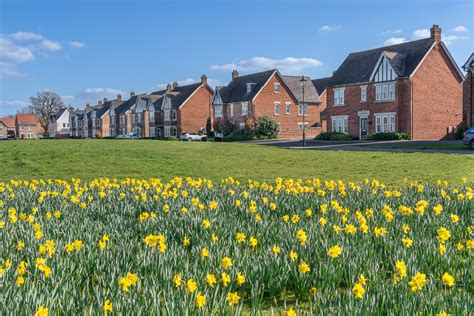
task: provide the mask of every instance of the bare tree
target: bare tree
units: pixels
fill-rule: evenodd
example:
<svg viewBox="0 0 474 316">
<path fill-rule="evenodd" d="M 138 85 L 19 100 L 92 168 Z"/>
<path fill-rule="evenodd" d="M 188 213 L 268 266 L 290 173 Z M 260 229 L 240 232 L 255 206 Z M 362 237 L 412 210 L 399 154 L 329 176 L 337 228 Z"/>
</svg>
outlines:
<svg viewBox="0 0 474 316">
<path fill-rule="evenodd" d="M 64 104 L 60 96 L 53 92 L 44 91 L 42 92 L 37 92 L 36 96 L 30 97 L 30 102 L 29 109 L 32 113 L 36 115 L 38 120 L 40 124 L 47 133 L 49 124 L 49 119 L 51 115 L 55 113 L 60 109 L 64 107 Z"/>
</svg>

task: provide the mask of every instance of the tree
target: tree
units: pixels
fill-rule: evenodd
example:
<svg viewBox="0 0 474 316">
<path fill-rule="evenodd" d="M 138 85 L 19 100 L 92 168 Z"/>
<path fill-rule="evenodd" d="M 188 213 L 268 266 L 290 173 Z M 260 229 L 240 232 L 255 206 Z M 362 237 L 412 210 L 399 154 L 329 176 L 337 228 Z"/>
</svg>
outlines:
<svg viewBox="0 0 474 316">
<path fill-rule="evenodd" d="M 276 122 L 272 117 L 266 116 L 262 116 L 257 119 L 258 132 L 262 135 L 271 138 L 276 138 L 280 129 L 279 125 Z"/>
<path fill-rule="evenodd" d="M 30 97 L 30 101 L 29 110 L 34 114 L 35 114 L 42 128 L 47 132 L 49 125 L 49 117 L 65 106 L 60 96 L 53 92 L 45 91 L 42 92 L 37 92 L 36 96 Z"/>
<path fill-rule="evenodd" d="M 209 137 L 211 135 L 212 131 L 212 126 L 211 119 L 209 116 L 206 122 L 206 133 Z"/>
</svg>

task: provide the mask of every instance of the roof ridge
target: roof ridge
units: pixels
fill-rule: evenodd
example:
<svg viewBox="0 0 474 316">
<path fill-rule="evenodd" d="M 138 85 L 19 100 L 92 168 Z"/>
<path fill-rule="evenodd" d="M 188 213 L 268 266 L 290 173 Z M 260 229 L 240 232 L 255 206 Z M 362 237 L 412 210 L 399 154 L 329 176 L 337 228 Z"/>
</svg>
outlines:
<svg viewBox="0 0 474 316">
<path fill-rule="evenodd" d="M 430 40 L 434 42 L 435 41 L 431 38 L 422 38 L 424 39 L 412 40 L 414 41 L 409 41 L 402 43 L 392 45 L 379 47 L 361 51 L 351 52 L 349 55 L 357 54 L 375 51 L 377 50 L 388 51 L 387 48 L 399 47 L 405 45 L 417 42 L 425 41 Z"/>
</svg>

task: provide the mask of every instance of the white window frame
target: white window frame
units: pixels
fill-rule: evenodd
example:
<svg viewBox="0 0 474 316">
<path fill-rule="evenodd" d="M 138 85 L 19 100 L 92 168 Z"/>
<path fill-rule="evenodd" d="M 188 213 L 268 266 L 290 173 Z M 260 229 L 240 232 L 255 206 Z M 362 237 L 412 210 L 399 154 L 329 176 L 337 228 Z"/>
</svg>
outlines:
<svg viewBox="0 0 474 316">
<path fill-rule="evenodd" d="M 149 121 L 150 123 L 154 123 L 155 121 L 155 113 L 156 112 L 153 111 L 149 112 Z"/>
<path fill-rule="evenodd" d="M 242 111 L 242 116 L 248 116 L 248 102 L 242 102 L 241 105 L 242 110 L 241 113 Z"/>
<path fill-rule="evenodd" d="M 137 113 L 137 123 L 141 123 L 142 121 L 142 117 L 141 113 Z"/>
<path fill-rule="evenodd" d="M 177 121 L 177 116 L 178 118 L 177 114 L 177 110 L 173 110 L 172 113 L 172 119 L 173 121 Z"/>
<path fill-rule="evenodd" d="M 135 115 L 132 114 L 131 116 L 132 118 L 132 124 L 136 123 L 135 122 Z"/>
<path fill-rule="evenodd" d="M 155 129 L 154 127 L 150 127 L 149 130 L 149 136 L 151 137 L 155 137 Z"/>
<path fill-rule="evenodd" d="M 376 98 L 375 100 L 379 102 L 386 101 L 394 101 L 396 98 L 395 94 L 396 92 L 396 87 L 394 82 L 390 82 L 386 83 L 379 83 L 375 84 L 376 94 Z"/>
<path fill-rule="evenodd" d="M 230 117 L 233 117 L 234 115 L 234 107 L 233 103 L 230 103 L 229 106 L 230 113 Z"/>
<path fill-rule="evenodd" d="M 338 116 L 331 116 L 331 122 L 332 122 L 331 126 L 331 130 L 332 132 L 336 132 L 348 134 L 348 115 L 342 115 Z"/>
<path fill-rule="evenodd" d="M 222 108 L 223 110 L 223 105 L 215 105 L 214 108 L 214 117 L 217 118 L 221 118 L 223 117 Z"/>
<path fill-rule="evenodd" d="M 274 115 L 280 115 L 280 102 L 274 102 Z"/>
<path fill-rule="evenodd" d="M 170 133 L 171 131 L 171 136 L 177 137 L 177 127 L 173 126 L 171 126 Z"/>
<path fill-rule="evenodd" d="M 345 96 L 344 94 L 345 88 L 334 88 L 334 106 L 343 106 L 345 101 Z"/>
<path fill-rule="evenodd" d="M 302 103 L 299 103 L 298 106 L 298 114 L 299 116 L 303 116 L 303 110 L 305 116 L 308 115 L 307 106 L 307 104 L 304 104 L 304 107 Z"/>
<path fill-rule="evenodd" d="M 279 92 L 280 94 L 281 88 L 281 84 L 279 83 L 274 83 L 274 93 L 278 94 Z"/>
<path fill-rule="evenodd" d="M 396 113 L 394 112 L 386 112 L 382 113 L 374 113 L 375 123 L 375 133 L 395 133 L 396 131 Z"/>
<path fill-rule="evenodd" d="M 291 114 L 291 102 L 287 102 L 285 103 L 286 107 L 285 112 L 287 114 Z"/>
<path fill-rule="evenodd" d="M 170 128 L 172 127 L 168 126 L 165 126 L 164 129 L 164 137 L 170 137 Z"/>
<path fill-rule="evenodd" d="M 164 121 L 170 121 L 171 111 L 172 110 L 166 109 L 168 110 L 164 110 Z"/>
<path fill-rule="evenodd" d="M 367 86 L 361 86 L 360 89 L 361 96 L 360 99 L 361 102 L 366 102 L 367 100 Z"/>
<path fill-rule="evenodd" d="M 241 122 L 240 124 L 239 122 L 239 126 L 240 130 L 244 130 L 245 128 L 245 123 Z"/>
</svg>

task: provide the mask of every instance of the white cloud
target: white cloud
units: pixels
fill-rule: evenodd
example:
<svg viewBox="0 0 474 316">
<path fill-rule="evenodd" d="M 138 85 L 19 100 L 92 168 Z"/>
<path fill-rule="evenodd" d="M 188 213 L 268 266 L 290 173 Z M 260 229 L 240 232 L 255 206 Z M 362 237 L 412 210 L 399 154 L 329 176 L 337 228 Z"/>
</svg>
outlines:
<svg viewBox="0 0 474 316">
<path fill-rule="evenodd" d="M 0 101 L 0 116 L 15 114 L 18 111 L 28 106 L 28 102 L 19 100 L 9 100 L 5 101 Z"/>
<path fill-rule="evenodd" d="M 76 41 L 70 41 L 69 44 L 71 47 L 76 48 L 82 48 L 86 45 L 82 42 Z"/>
<path fill-rule="evenodd" d="M 51 52 L 57 51 L 62 49 L 62 45 L 58 42 L 49 40 L 47 39 L 42 40 L 35 48 L 38 49 Z"/>
<path fill-rule="evenodd" d="M 412 39 L 415 40 L 426 38 L 429 38 L 430 36 L 430 30 L 428 29 L 418 29 L 412 32 Z"/>
<path fill-rule="evenodd" d="M 300 74 L 304 69 L 311 68 L 315 68 L 324 64 L 320 61 L 312 58 L 300 58 L 288 57 L 281 59 L 274 59 L 258 56 L 250 59 L 240 60 L 230 64 L 218 65 L 212 65 L 209 69 L 216 71 L 225 71 L 238 70 L 246 73 L 267 70 L 272 69 L 276 69 L 285 74 Z"/>
<path fill-rule="evenodd" d="M 470 39 L 469 38 L 468 36 L 463 36 L 449 35 L 445 35 L 447 36 L 442 36 L 442 41 L 447 45 L 451 45 L 454 41 Z"/>
<path fill-rule="evenodd" d="M 15 64 L 0 62 L 0 79 L 11 78 L 17 78 L 26 76 L 26 74 L 18 70 L 17 69 Z"/>
<path fill-rule="evenodd" d="M 122 96 L 125 92 L 121 90 L 112 88 L 86 88 L 82 93 L 86 95 L 98 95 L 105 94 L 110 95 L 112 94 L 116 96 L 118 94 L 122 94 Z"/>
<path fill-rule="evenodd" d="M 320 28 L 320 31 L 332 31 L 342 28 L 342 25 L 337 25 L 333 26 L 329 25 L 325 25 Z"/>
<path fill-rule="evenodd" d="M 33 60 L 34 56 L 31 50 L 25 47 L 18 46 L 11 40 L 5 37 L 0 36 L 0 62 L 8 62 L 16 64 L 19 63 L 24 63 Z"/>
<path fill-rule="evenodd" d="M 465 26 L 461 25 L 460 25 L 458 26 L 457 26 L 451 29 L 450 31 L 453 32 L 467 32 L 468 30 Z"/>
<path fill-rule="evenodd" d="M 402 33 L 402 29 L 395 29 L 391 30 L 388 30 L 381 33 L 382 37 L 384 35 L 393 35 Z"/>
<path fill-rule="evenodd" d="M 40 34 L 30 32 L 26 32 L 18 31 L 20 32 L 13 33 L 9 35 L 12 38 L 17 41 L 38 41 L 43 39 L 44 37 Z"/>
<path fill-rule="evenodd" d="M 388 39 L 384 42 L 384 45 L 388 46 L 393 45 L 399 44 L 407 42 L 406 38 L 402 37 L 392 37 Z"/>
</svg>

